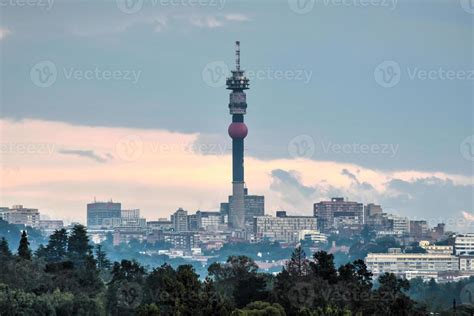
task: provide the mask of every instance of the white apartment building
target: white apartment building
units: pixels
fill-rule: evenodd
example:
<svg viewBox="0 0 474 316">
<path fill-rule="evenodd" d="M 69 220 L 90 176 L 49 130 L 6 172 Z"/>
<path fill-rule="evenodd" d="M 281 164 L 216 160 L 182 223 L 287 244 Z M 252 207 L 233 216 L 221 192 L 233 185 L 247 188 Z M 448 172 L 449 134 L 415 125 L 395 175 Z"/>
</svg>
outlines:
<svg viewBox="0 0 474 316">
<path fill-rule="evenodd" d="M 460 234 L 455 237 L 455 254 L 458 255 L 463 255 L 463 254 L 467 255 L 471 253 L 474 253 L 474 233 L 468 233 L 466 234 Z"/>
<path fill-rule="evenodd" d="M 373 274 L 375 278 L 385 273 L 392 273 L 400 277 L 406 277 L 407 274 L 412 275 L 415 271 L 419 274 L 423 273 L 428 274 L 428 272 L 453 271 L 459 271 L 459 261 L 458 257 L 450 254 L 436 253 L 369 253 L 365 260 L 368 268 Z"/>
<path fill-rule="evenodd" d="M 16 224 L 21 225 L 30 226 L 35 228 L 39 226 L 40 220 L 40 214 L 38 209 L 29 208 L 25 208 L 21 205 L 14 205 L 10 208 L 0 208 L 0 218 L 7 222 L 11 224 Z"/>
</svg>

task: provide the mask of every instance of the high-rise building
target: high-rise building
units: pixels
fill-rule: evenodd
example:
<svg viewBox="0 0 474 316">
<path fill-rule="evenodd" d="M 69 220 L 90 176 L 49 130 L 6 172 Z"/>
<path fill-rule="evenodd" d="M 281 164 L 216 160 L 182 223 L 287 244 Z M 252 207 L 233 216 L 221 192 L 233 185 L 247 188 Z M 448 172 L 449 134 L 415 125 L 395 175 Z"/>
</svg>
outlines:
<svg viewBox="0 0 474 316">
<path fill-rule="evenodd" d="M 120 225 L 121 219 L 121 203 L 115 203 L 111 201 L 109 202 L 95 202 L 87 204 L 87 225 L 89 228 L 96 229 L 106 228 L 109 229 L 114 227 Z"/>
<path fill-rule="evenodd" d="M 146 219 L 142 217 L 140 217 L 140 210 L 138 209 L 133 209 L 129 210 L 121 210 L 121 221 L 120 226 L 131 226 L 142 227 L 146 227 Z"/>
<path fill-rule="evenodd" d="M 383 211 L 381 206 L 373 203 L 368 203 L 364 208 L 364 222 L 367 223 L 368 218 L 374 217 L 382 215 Z"/>
<path fill-rule="evenodd" d="M 210 212 L 198 211 L 196 212 L 197 220 L 197 225 L 199 230 L 213 231 L 217 231 L 221 225 L 222 223 L 222 218 L 220 212 Z"/>
<path fill-rule="evenodd" d="M 171 215 L 171 220 L 173 223 L 174 228 L 175 232 L 184 232 L 189 231 L 188 212 L 184 210 L 180 207 L 175 213 Z"/>
<path fill-rule="evenodd" d="M 224 202 L 220 204 L 220 212 L 222 219 L 223 224 L 228 224 L 229 210 L 230 207 L 228 202 Z"/>
<path fill-rule="evenodd" d="M 392 214 L 387 214 L 387 219 L 390 232 L 391 231 L 400 235 L 405 235 L 410 233 L 410 220 L 406 217 L 404 217 Z"/>
<path fill-rule="evenodd" d="M 233 177 L 232 204 L 229 210 L 229 225 L 234 229 L 245 230 L 245 209 L 244 190 L 245 186 L 244 175 L 244 139 L 248 133 L 248 129 L 244 122 L 244 117 L 247 107 L 245 90 L 249 89 L 249 79 L 245 76 L 244 71 L 240 69 L 240 42 L 236 42 L 236 70 L 232 70 L 232 75 L 226 80 L 227 89 L 232 91 L 230 95 L 229 109 L 232 116 L 232 122 L 228 129 L 228 133 L 232 140 L 232 153 Z"/>
<path fill-rule="evenodd" d="M 314 204 L 314 215 L 318 220 L 318 224 L 321 230 L 324 232 L 328 231 L 342 225 L 358 225 L 363 224 L 364 212 L 363 204 L 357 202 L 345 201 L 344 198 L 336 197 L 331 199 L 331 201 L 323 201 Z"/>
<path fill-rule="evenodd" d="M 245 221 L 244 223 L 246 228 L 253 228 L 253 218 L 257 216 L 265 216 L 265 201 L 264 196 L 256 195 L 248 195 L 248 190 L 246 187 L 244 190 L 244 199 L 245 217 Z M 229 208 L 229 212 L 232 213 L 234 205 L 234 200 L 233 196 L 229 196 L 229 202 L 228 204 Z"/>
<path fill-rule="evenodd" d="M 40 214 L 38 209 L 29 208 L 25 208 L 21 205 L 14 205 L 10 208 L 0 208 L 0 218 L 7 222 L 11 224 L 23 225 L 33 227 L 38 227 L 40 222 Z"/>
<path fill-rule="evenodd" d="M 410 235 L 417 240 L 420 240 L 425 239 L 430 231 L 430 228 L 426 220 L 411 220 L 410 223 Z"/>
<path fill-rule="evenodd" d="M 271 241 L 275 241 L 289 243 L 296 243 L 300 241 L 301 233 L 303 231 L 317 231 L 317 218 L 310 216 L 287 216 L 283 217 L 259 216 L 254 218 L 254 232 L 256 241 L 267 239 Z"/>
</svg>

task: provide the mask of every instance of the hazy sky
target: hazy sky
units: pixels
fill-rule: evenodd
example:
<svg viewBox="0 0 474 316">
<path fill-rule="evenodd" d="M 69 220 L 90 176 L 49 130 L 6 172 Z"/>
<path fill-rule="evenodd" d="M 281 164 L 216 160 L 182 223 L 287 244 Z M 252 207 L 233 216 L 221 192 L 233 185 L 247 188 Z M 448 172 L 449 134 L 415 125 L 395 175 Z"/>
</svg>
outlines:
<svg viewBox="0 0 474 316">
<path fill-rule="evenodd" d="M 267 196 L 266 211 L 271 213 L 280 208 L 296 213 L 311 214 L 313 202 L 337 195 L 360 201 L 381 203 L 387 210 L 414 218 L 453 221 L 452 228 L 461 226 L 456 219 L 473 219 L 474 190 L 473 31 L 474 6 L 468 1 L 314 0 L 251 1 L 211 0 L 141 0 L 119 1 L 0 0 L 2 176 L 0 205 L 16 204 L 35 207 L 55 217 L 84 220 L 86 203 L 96 197 L 100 200 L 113 198 L 129 208 L 140 208 L 149 219 L 167 216 L 181 205 L 191 211 L 216 209 L 231 191 L 228 94 L 223 84 L 229 68 L 234 68 L 234 40 L 242 42 L 242 65 L 251 79 L 246 120 L 249 130 L 246 146 L 246 179 L 250 192 Z"/>
</svg>

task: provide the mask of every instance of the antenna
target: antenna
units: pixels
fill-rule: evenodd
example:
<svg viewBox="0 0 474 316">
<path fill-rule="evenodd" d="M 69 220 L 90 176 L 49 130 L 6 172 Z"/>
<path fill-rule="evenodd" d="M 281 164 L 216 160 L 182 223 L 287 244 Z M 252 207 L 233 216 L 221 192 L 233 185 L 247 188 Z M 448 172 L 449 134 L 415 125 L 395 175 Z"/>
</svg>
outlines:
<svg viewBox="0 0 474 316">
<path fill-rule="evenodd" d="M 235 42 L 236 46 L 236 70 L 239 71 L 240 71 L 240 41 L 237 41 Z"/>
</svg>

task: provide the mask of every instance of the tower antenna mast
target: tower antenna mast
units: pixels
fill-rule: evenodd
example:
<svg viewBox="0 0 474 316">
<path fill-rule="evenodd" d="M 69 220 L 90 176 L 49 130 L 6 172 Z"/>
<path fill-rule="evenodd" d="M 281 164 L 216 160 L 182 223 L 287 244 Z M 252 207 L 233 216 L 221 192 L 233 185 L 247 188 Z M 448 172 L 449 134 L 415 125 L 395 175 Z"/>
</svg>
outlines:
<svg viewBox="0 0 474 316">
<path fill-rule="evenodd" d="M 237 41 L 235 42 L 236 46 L 236 70 L 239 71 L 240 71 L 240 41 Z"/>
</svg>

